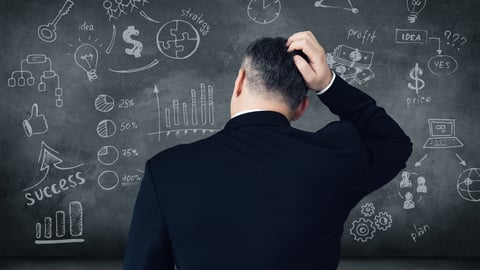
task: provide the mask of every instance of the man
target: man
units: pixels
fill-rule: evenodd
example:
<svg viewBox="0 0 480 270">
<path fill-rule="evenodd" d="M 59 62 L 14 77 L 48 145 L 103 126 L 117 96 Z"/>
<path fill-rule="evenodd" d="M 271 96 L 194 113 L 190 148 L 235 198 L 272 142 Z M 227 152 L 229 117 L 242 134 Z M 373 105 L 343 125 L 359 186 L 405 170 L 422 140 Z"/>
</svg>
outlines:
<svg viewBox="0 0 480 270">
<path fill-rule="evenodd" d="M 293 34 L 288 40 L 278 38 L 257 40 L 248 47 L 236 79 L 231 100 L 231 118 L 220 132 L 206 139 L 190 144 L 177 146 L 161 152 L 147 162 L 143 181 L 136 202 L 125 254 L 125 269 L 157 269 L 200 270 L 307 270 L 336 269 L 340 256 L 340 241 L 344 224 L 350 211 L 363 197 L 387 183 L 402 169 L 411 153 L 411 141 L 396 123 L 368 95 L 349 85 L 329 70 L 323 49 L 310 31 Z M 308 88 L 316 92 L 323 103 L 341 119 L 313 133 L 296 129 L 290 126 L 290 122 L 300 118 L 309 104 L 306 94 Z"/>
</svg>

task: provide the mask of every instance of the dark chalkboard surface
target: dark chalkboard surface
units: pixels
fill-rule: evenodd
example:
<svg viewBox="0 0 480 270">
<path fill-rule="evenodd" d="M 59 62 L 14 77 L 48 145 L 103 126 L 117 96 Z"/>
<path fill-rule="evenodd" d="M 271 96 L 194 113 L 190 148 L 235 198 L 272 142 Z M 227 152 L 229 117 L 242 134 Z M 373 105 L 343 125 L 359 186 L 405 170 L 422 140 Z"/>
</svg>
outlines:
<svg viewBox="0 0 480 270">
<path fill-rule="evenodd" d="M 378 0 L 325 0 L 321 1 L 253 0 L 232 1 L 58 0 L 53 1 L 7 0 L 0 3 L 1 52 L 0 107 L 0 137 L 2 161 L 0 168 L 0 255 L 5 256 L 122 257 L 134 202 L 143 173 L 144 162 L 157 152 L 175 145 L 204 138 L 220 130 L 229 118 L 229 99 L 242 53 L 248 43 L 262 36 L 288 36 L 295 32 L 309 29 L 316 35 L 326 50 L 329 63 L 339 76 L 373 96 L 400 124 L 414 141 L 414 152 L 406 168 L 391 183 L 367 197 L 353 210 L 346 224 L 342 245 L 344 255 L 377 256 L 479 256 L 480 225 L 480 164 L 478 152 L 480 148 L 479 33 L 480 4 L 476 1 Z M 313 102 L 303 119 L 293 124 L 297 127 L 313 131 L 336 119 L 320 102 Z"/>
</svg>

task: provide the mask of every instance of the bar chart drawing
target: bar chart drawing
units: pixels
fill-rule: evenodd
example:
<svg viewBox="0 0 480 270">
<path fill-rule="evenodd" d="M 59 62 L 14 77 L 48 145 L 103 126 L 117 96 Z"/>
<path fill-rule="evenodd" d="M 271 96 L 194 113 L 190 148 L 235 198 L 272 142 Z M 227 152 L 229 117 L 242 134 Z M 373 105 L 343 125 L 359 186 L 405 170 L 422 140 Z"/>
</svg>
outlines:
<svg viewBox="0 0 480 270">
<path fill-rule="evenodd" d="M 67 219 L 65 211 L 59 210 L 55 212 L 55 218 L 48 216 L 43 218 L 43 225 L 40 221 L 35 224 L 35 235 L 36 237 L 35 244 L 54 244 L 77 243 L 81 243 L 85 241 L 83 238 L 79 238 L 83 235 L 83 211 L 82 204 L 78 201 L 73 201 L 69 203 L 68 216 L 68 224 L 66 223 L 66 219 Z M 52 224 L 54 220 L 56 224 Z M 68 225 L 68 232 L 66 229 Z"/>
<path fill-rule="evenodd" d="M 160 135 L 165 133 L 166 137 L 173 133 L 176 135 L 185 134 L 191 132 L 195 133 L 200 132 L 204 134 L 216 132 L 220 130 L 211 127 L 215 125 L 215 119 L 214 114 L 215 112 L 213 94 L 214 96 L 214 90 L 212 85 L 207 85 L 204 83 L 200 83 L 200 92 L 196 89 L 191 89 L 190 94 L 191 98 L 190 105 L 186 102 L 181 102 L 177 99 L 172 100 L 171 107 L 165 108 L 163 110 L 164 123 L 162 125 L 162 120 L 160 116 L 160 107 L 158 99 L 158 93 L 160 92 L 156 86 L 154 92 L 157 96 L 158 122 L 158 131 L 150 133 L 148 135 L 157 135 L 160 142 Z M 200 94 L 199 101 L 199 105 L 197 95 Z"/>
</svg>

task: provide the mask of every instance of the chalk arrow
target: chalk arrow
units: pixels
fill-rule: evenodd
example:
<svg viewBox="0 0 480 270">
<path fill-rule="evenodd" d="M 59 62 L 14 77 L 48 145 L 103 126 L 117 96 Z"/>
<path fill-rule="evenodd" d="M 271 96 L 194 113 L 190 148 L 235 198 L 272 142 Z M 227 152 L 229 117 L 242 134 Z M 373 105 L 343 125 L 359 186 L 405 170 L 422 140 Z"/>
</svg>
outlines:
<svg viewBox="0 0 480 270">
<path fill-rule="evenodd" d="M 415 163 L 415 167 L 418 167 L 422 165 L 422 163 L 428 155 L 429 154 L 425 154 L 420 160 Z"/>
<path fill-rule="evenodd" d="M 463 160 L 456 152 L 455 154 L 457 158 L 458 158 L 460 162 L 459 163 L 464 166 L 466 166 L 466 164 L 465 160 Z"/>
<path fill-rule="evenodd" d="M 49 169 L 51 165 L 58 167 L 58 164 L 64 163 L 62 162 L 64 161 L 57 156 L 58 153 L 59 152 L 50 147 L 42 141 L 41 145 L 40 154 L 38 160 L 39 164 L 41 161 L 40 171 L 48 170 Z"/>
<path fill-rule="evenodd" d="M 441 39 L 436 37 L 429 37 L 429 39 L 433 39 L 438 41 L 438 49 L 436 51 L 439 56 L 442 52 L 441 47 Z"/>
<path fill-rule="evenodd" d="M 48 170 L 52 165 L 56 168 L 60 170 L 67 170 L 77 168 L 81 166 L 83 166 L 83 164 L 79 164 L 71 167 L 60 167 L 59 164 L 63 164 L 63 160 L 58 157 L 59 152 L 55 150 L 42 141 L 38 162 L 41 163 L 40 171 Z"/>
<path fill-rule="evenodd" d="M 52 148 L 42 141 L 41 146 L 40 153 L 38 159 L 38 163 L 40 163 L 40 172 L 45 171 L 43 177 L 35 184 L 27 188 L 23 189 L 23 191 L 29 190 L 37 186 L 43 182 L 47 177 L 49 173 L 51 165 L 52 166 L 60 170 L 67 170 L 77 168 L 84 165 L 83 164 L 79 164 L 75 166 L 69 167 L 60 167 L 59 165 L 63 163 L 63 160 L 57 156 L 59 152 Z"/>
<path fill-rule="evenodd" d="M 158 142 L 160 142 L 161 136 L 161 119 L 160 110 L 159 95 L 159 91 L 155 83 L 153 94 L 154 92 L 156 96 L 157 107 L 158 121 Z"/>
</svg>

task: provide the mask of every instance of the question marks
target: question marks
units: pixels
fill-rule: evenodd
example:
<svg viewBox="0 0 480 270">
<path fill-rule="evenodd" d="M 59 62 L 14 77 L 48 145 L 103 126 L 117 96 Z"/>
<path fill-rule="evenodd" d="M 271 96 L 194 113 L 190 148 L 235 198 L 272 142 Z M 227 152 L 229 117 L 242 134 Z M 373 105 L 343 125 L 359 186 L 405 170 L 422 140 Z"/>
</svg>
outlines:
<svg viewBox="0 0 480 270">
<path fill-rule="evenodd" d="M 445 30 L 447 31 L 444 31 L 444 35 L 446 38 L 446 45 L 454 47 L 456 47 L 459 52 L 461 48 L 465 43 L 467 43 L 468 39 L 465 37 L 464 37 L 457 33 L 451 33 L 453 32 L 449 30 Z"/>
<path fill-rule="evenodd" d="M 447 39 L 447 45 L 449 45 L 449 42 L 448 41 L 452 33 L 451 31 L 447 30 L 444 32 L 444 34 Z"/>
</svg>

